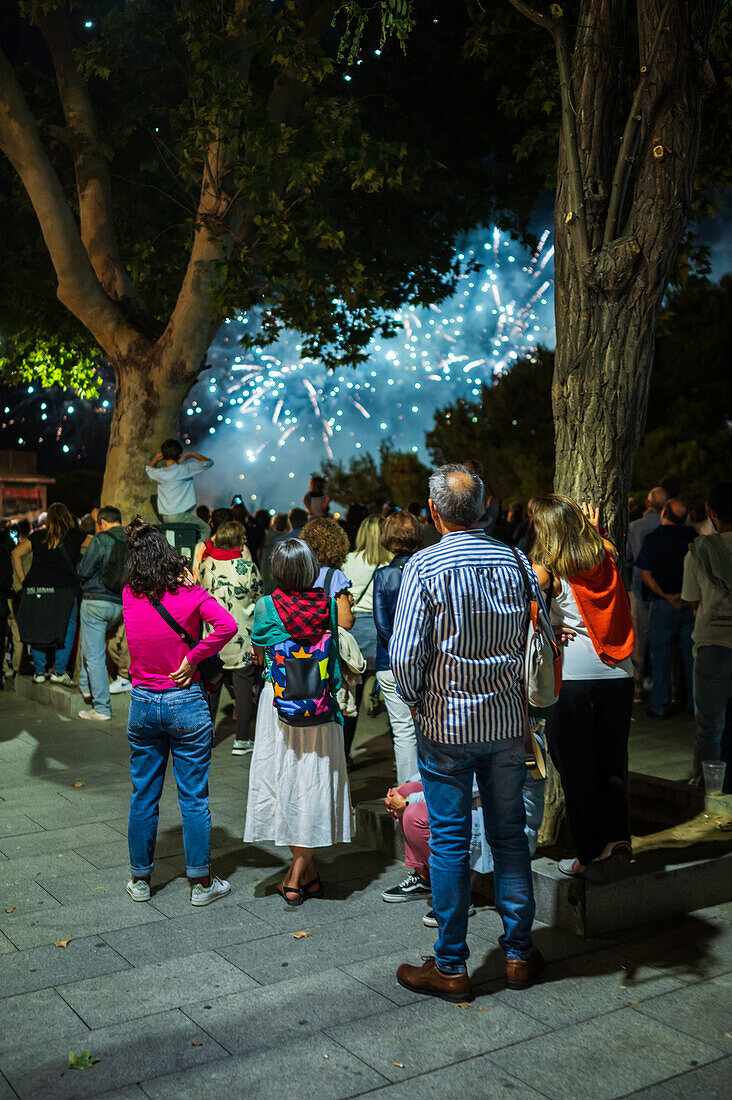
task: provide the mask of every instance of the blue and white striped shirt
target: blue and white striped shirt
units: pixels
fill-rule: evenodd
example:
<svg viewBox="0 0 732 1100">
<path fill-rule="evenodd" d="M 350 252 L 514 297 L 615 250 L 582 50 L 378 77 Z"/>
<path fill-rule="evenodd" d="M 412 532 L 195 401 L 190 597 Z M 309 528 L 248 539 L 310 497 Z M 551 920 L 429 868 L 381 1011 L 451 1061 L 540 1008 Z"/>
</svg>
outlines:
<svg viewBox="0 0 732 1100">
<path fill-rule="evenodd" d="M 527 632 L 527 603 L 521 574 L 511 548 L 481 533 L 462 531 L 446 533 L 438 544 L 426 548 L 409 559 L 403 572 L 388 655 L 399 693 L 409 706 L 416 706 L 422 733 L 437 742 L 451 744 L 495 742 L 524 735 L 524 661 Z M 521 554 L 536 600 L 543 602 L 537 579 L 526 558 Z"/>
</svg>

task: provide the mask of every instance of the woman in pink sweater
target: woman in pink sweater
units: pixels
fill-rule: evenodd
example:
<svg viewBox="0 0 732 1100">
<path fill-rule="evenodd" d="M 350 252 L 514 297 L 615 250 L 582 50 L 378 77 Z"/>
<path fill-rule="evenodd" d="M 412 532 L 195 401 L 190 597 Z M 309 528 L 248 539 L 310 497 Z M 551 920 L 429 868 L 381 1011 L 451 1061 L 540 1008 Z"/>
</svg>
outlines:
<svg viewBox="0 0 732 1100">
<path fill-rule="evenodd" d="M 211 820 L 208 797 L 208 780 L 213 734 L 209 708 L 200 682 L 199 663 L 218 652 L 237 632 L 236 620 L 207 592 L 194 584 L 185 559 L 172 547 L 159 529 L 136 520 L 127 528 L 128 562 L 123 598 L 123 613 L 131 661 L 130 676 L 132 683 L 128 728 L 132 785 L 128 832 L 131 874 L 126 890 L 134 901 L 149 901 L 161 794 L 169 753 L 172 757 L 182 821 L 187 874 L 192 883 L 191 904 L 203 906 L 230 892 L 230 884 L 210 874 L 210 840 Z M 200 637 L 203 620 L 214 629 L 191 648 L 178 634 L 159 609 L 167 613 L 193 640 Z"/>
</svg>

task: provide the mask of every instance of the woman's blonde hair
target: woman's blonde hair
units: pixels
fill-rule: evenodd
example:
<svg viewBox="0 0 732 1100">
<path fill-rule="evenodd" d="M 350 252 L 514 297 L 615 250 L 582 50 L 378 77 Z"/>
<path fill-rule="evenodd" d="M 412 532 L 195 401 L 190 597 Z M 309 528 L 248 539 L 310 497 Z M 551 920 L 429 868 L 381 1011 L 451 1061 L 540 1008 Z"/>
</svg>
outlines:
<svg viewBox="0 0 732 1100">
<path fill-rule="evenodd" d="M 531 552 L 532 559 L 559 577 L 567 579 L 590 570 L 602 561 L 607 551 L 603 539 L 576 502 L 560 494 L 551 494 L 534 500 L 533 511 L 535 539 Z"/>
<path fill-rule="evenodd" d="M 246 527 L 237 521 L 232 520 L 225 522 L 218 527 L 213 537 L 214 545 L 220 549 L 242 549 L 246 544 Z"/>
<path fill-rule="evenodd" d="M 75 521 L 68 507 L 62 503 L 53 503 L 47 510 L 45 542 L 50 549 L 56 549 L 63 541 L 68 531 L 75 526 Z"/>
<path fill-rule="evenodd" d="M 363 520 L 357 532 L 354 550 L 362 555 L 366 563 L 373 566 L 388 564 L 393 559 L 393 554 L 384 548 L 381 542 L 381 531 L 383 524 L 383 517 L 375 513 Z"/>
</svg>

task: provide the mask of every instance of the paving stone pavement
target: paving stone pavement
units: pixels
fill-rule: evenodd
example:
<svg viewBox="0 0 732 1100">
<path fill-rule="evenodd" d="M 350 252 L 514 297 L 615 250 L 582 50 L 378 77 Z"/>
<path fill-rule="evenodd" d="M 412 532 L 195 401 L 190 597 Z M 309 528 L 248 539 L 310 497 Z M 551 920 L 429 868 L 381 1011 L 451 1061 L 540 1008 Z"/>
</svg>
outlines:
<svg viewBox="0 0 732 1100">
<path fill-rule="evenodd" d="M 128 873 L 125 825 L 129 786 L 123 721 L 126 699 L 115 699 L 115 720 L 102 727 L 84 724 L 7 691 L 0 695 L 0 1100 L 93 1097 L 121 1100 L 183 1100 L 191 1096 L 268 1098 L 284 1092 L 319 1100 L 370 1095 L 387 1100 L 470 1100 L 475 1097 L 616 1098 L 729 1097 L 732 1090 L 732 904 L 700 911 L 678 921 L 589 942 L 547 926 L 537 926 L 536 941 L 548 961 L 544 980 L 525 992 L 507 991 L 502 978 L 498 915 L 483 908 L 470 921 L 471 968 L 478 996 L 468 1008 L 418 997 L 395 983 L 396 965 L 430 952 L 435 933 L 423 927 L 421 904 L 384 906 L 379 895 L 402 871 L 387 856 L 352 845 L 329 850 L 320 861 L 328 896 L 288 910 L 274 892 L 288 854 L 272 845 L 253 847 L 241 844 L 249 760 L 230 756 L 231 724 L 222 724 L 211 771 L 214 870 L 232 881 L 232 895 L 201 911 L 190 907 L 175 789 L 170 776 L 161 803 L 158 855 L 150 904 L 134 904 L 123 891 Z M 100 1060 L 87 1071 L 68 1068 L 68 1051 L 87 1051 Z M 354 774 L 353 791 L 372 791 L 374 775 Z M 389 779 L 387 757 L 381 753 L 384 787 Z"/>
</svg>

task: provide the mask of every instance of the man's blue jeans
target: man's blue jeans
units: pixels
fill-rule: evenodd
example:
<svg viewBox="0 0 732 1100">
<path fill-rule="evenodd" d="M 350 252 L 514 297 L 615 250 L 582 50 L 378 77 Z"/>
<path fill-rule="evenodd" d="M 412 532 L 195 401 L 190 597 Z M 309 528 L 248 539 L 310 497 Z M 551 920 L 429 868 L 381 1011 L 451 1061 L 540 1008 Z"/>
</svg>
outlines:
<svg viewBox="0 0 732 1100">
<path fill-rule="evenodd" d="M 671 700 L 673 659 L 677 644 L 682 658 L 687 686 L 687 709 L 693 709 L 693 662 L 691 637 L 694 625 L 694 618 L 691 609 L 678 610 L 662 598 L 651 603 L 649 630 L 649 646 L 652 670 L 653 684 L 648 701 L 649 709 L 660 716 L 664 715 Z"/>
<path fill-rule="evenodd" d="M 73 646 L 76 631 L 77 619 L 77 602 L 75 601 L 72 606 L 66 629 L 63 645 L 59 647 L 31 647 L 31 657 L 35 675 L 43 675 L 48 671 L 54 671 L 60 676 L 67 671 L 67 667 Z"/>
<path fill-rule="evenodd" d="M 527 959 L 532 949 L 531 930 L 535 909 L 523 794 L 526 771 L 523 741 L 515 739 L 502 743 L 454 745 L 441 745 L 427 738 L 417 729 L 419 763 L 430 826 L 430 870 L 433 910 L 439 926 L 434 957 L 442 973 L 464 973 L 469 952 L 466 941 L 470 895 L 470 856 L 472 789 L 474 773 L 480 791 L 486 835 L 493 854 L 496 907 L 505 927 L 499 943 L 508 958 Z"/>
<path fill-rule="evenodd" d="M 130 769 L 133 787 L 130 803 L 128 832 L 131 872 L 135 877 L 148 877 L 153 868 L 159 813 L 159 802 L 163 789 L 169 752 L 172 756 L 182 820 L 187 876 L 200 879 L 209 873 L 211 819 L 208 794 L 208 781 L 213 735 L 210 713 L 206 697 L 199 684 L 187 688 L 161 692 L 135 687 L 131 693 L 128 729 L 130 748 Z"/>
<path fill-rule="evenodd" d="M 715 645 L 699 646 L 696 654 L 694 674 L 695 700 L 696 740 L 694 755 L 694 779 L 698 782 L 703 782 L 702 761 L 722 759 L 722 745 L 726 716 L 732 696 L 732 648 Z M 727 761 L 726 792 L 730 786 L 730 761 Z"/>
<path fill-rule="evenodd" d="M 81 642 L 83 666 L 86 676 L 81 682 L 82 692 L 86 683 L 95 709 L 100 714 L 111 715 L 111 697 L 109 688 L 110 684 L 106 661 L 106 639 L 108 631 L 119 622 L 122 616 L 122 605 L 105 600 L 82 599 L 81 608 Z"/>
</svg>

